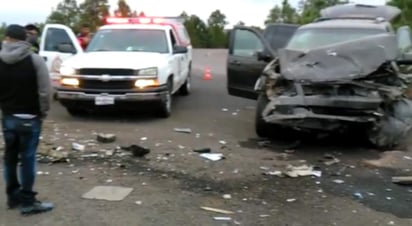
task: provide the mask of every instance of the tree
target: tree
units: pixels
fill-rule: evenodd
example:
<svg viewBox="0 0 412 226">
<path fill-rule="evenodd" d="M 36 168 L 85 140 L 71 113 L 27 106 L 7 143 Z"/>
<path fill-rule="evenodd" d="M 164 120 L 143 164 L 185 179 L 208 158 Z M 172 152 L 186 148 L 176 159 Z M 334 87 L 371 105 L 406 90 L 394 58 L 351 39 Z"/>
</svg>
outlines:
<svg viewBox="0 0 412 226">
<path fill-rule="evenodd" d="M 393 6 L 395 6 L 401 9 L 402 9 L 402 11 L 401 16 L 394 21 L 394 25 L 397 29 L 400 26 L 407 25 L 411 27 L 412 27 L 412 1 L 408 0 L 392 0 L 387 3 L 387 4 Z"/>
<path fill-rule="evenodd" d="M 118 7 L 115 11 L 115 14 L 121 17 L 131 17 L 132 15 L 132 13 L 130 7 L 127 3 L 126 0 L 119 0 L 118 3 Z"/>
<path fill-rule="evenodd" d="M 70 27 L 75 30 L 78 28 L 79 22 L 80 21 L 79 12 L 80 11 L 76 0 L 63 0 L 62 2 L 58 3 L 57 7 L 53 10 L 46 20 L 46 23 L 52 23 L 63 24 Z"/>
<path fill-rule="evenodd" d="M 320 11 L 325 8 L 331 6 L 339 4 L 346 4 L 350 2 L 347 0 L 301 0 L 299 4 L 301 13 L 299 23 L 304 24 L 312 22 L 316 19 L 320 17 Z"/>
<path fill-rule="evenodd" d="M 191 39 L 191 42 L 194 48 L 205 48 L 207 45 L 209 41 L 208 32 L 208 28 L 205 22 L 201 20 L 198 16 L 194 15 L 190 15 L 185 21 L 184 24 L 188 32 Z"/>
<path fill-rule="evenodd" d="M 290 23 L 294 24 L 299 22 L 299 16 L 296 9 L 291 6 L 288 0 L 283 0 L 281 6 L 276 5 L 271 9 L 269 14 L 266 20 L 265 19 L 265 24 L 274 23 Z"/>
<path fill-rule="evenodd" d="M 227 35 L 225 31 L 224 30 L 225 26 L 229 23 L 226 20 L 226 16 L 218 10 L 214 10 L 216 11 L 212 12 L 208 20 L 208 30 L 209 38 L 208 42 L 207 47 L 216 48 L 223 48 L 227 46 Z"/>
<path fill-rule="evenodd" d="M 236 25 L 241 26 L 245 26 L 245 23 L 243 21 L 239 21 Z"/>
<path fill-rule="evenodd" d="M 214 10 L 216 11 L 212 12 L 208 20 L 208 25 L 211 26 L 219 27 L 223 29 L 228 23 L 226 19 L 226 15 L 225 15 L 219 11 L 221 10 Z"/>
<path fill-rule="evenodd" d="M 94 31 L 104 23 L 104 18 L 108 17 L 110 15 L 109 11 L 109 7 L 108 0 L 86 0 L 79 6 L 80 10 L 80 19 L 81 23 L 86 23 L 90 25 L 92 31 Z"/>
</svg>

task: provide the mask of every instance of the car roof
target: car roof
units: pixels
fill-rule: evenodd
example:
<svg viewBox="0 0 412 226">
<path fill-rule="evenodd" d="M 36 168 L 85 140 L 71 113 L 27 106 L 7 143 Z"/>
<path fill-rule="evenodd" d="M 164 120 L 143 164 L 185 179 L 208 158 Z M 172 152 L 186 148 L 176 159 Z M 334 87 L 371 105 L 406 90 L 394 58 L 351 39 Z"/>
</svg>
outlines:
<svg viewBox="0 0 412 226">
<path fill-rule="evenodd" d="M 323 20 L 304 25 L 299 28 L 300 29 L 306 29 L 327 28 L 365 28 L 372 29 L 370 28 L 386 30 L 387 26 L 388 26 L 388 22 L 380 22 L 375 20 L 363 19 L 332 19 L 328 20 Z"/>
</svg>

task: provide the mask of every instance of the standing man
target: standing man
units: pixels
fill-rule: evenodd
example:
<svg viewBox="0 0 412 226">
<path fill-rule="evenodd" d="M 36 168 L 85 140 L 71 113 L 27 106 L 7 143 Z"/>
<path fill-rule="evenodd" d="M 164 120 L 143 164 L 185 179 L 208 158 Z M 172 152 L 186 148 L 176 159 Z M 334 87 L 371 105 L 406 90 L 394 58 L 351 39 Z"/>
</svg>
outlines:
<svg viewBox="0 0 412 226">
<path fill-rule="evenodd" d="M 49 74 L 44 61 L 39 55 L 35 54 L 31 51 L 31 46 L 27 41 L 27 36 L 25 28 L 19 25 L 10 25 L 6 29 L 2 48 L 0 52 L 0 106 L 2 113 L 2 126 L 5 143 L 4 166 L 4 178 L 6 183 L 7 203 L 9 208 L 15 208 L 20 206 L 21 214 L 32 214 L 53 210 L 53 204 L 40 202 L 35 197 L 37 193 L 32 190 L 35 182 L 36 168 L 36 153 L 41 132 L 42 122 L 46 116 L 49 109 L 50 99 L 50 83 Z M 20 172 L 20 181 L 17 173 L 19 160 L 21 161 Z"/>
<path fill-rule="evenodd" d="M 90 30 L 90 26 L 87 24 L 82 24 L 82 26 L 79 34 L 77 38 L 78 38 L 80 44 L 83 49 L 86 49 L 92 37 L 92 34 Z"/>
<path fill-rule="evenodd" d="M 32 43 L 32 50 L 33 52 L 38 54 L 39 52 L 39 48 L 40 48 L 39 44 L 39 40 L 40 30 L 38 27 L 33 24 L 29 24 L 25 26 L 25 27 L 27 34 L 27 40 L 31 45 Z"/>
</svg>

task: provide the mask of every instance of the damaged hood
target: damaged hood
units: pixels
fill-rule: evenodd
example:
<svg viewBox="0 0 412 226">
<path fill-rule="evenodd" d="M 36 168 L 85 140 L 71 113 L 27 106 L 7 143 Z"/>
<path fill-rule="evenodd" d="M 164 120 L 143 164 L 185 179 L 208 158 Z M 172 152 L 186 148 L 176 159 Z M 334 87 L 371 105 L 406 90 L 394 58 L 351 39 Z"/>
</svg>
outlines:
<svg viewBox="0 0 412 226">
<path fill-rule="evenodd" d="M 351 80 L 365 77 L 376 71 L 380 66 L 386 62 L 391 61 L 397 58 L 399 54 L 398 46 L 396 36 L 392 34 L 379 34 L 360 39 L 340 43 L 306 51 L 287 49 L 283 49 L 279 50 L 279 59 L 281 71 L 281 75 L 288 80 L 293 80 L 303 82 L 329 82 Z"/>
</svg>

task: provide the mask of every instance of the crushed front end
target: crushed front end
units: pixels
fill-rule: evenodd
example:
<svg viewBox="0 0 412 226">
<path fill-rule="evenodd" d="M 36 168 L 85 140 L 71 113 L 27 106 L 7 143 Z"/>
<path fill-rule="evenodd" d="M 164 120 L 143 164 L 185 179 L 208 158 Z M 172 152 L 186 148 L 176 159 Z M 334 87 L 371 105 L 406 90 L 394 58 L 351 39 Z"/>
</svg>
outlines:
<svg viewBox="0 0 412 226">
<path fill-rule="evenodd" d="M 396 40 L 391 34 L 373 36 L 352 42 L 347 42 L 308 51 L 279 50 L 279 57 L 267 65 L 260 82 L 264 83 L 261 89 L 267 97 L 268 103 L 261 113 L 264 120 L 268 123 L 306 132 L 342 132 L 352 128 L 365 128 L 370 139 L 379 146 L 383 146 L 396 143 L 399 137 L 410 129 L 411 123 L 406 122 L 401 125 L 393 122 L 393 118 L 404 123 L 406 117 L 412 122 L 412 104 L 405 98 L 404 94 L 409 85 L 407 77 L 400 72 L 395 61 L 398 54 Z M 388 132 L 393 138 L 387 137 Z M 391 121 L 389 127 L 387 121 Z M 386 140 L 382 141 L 384 135 Z"/>
</svg>

